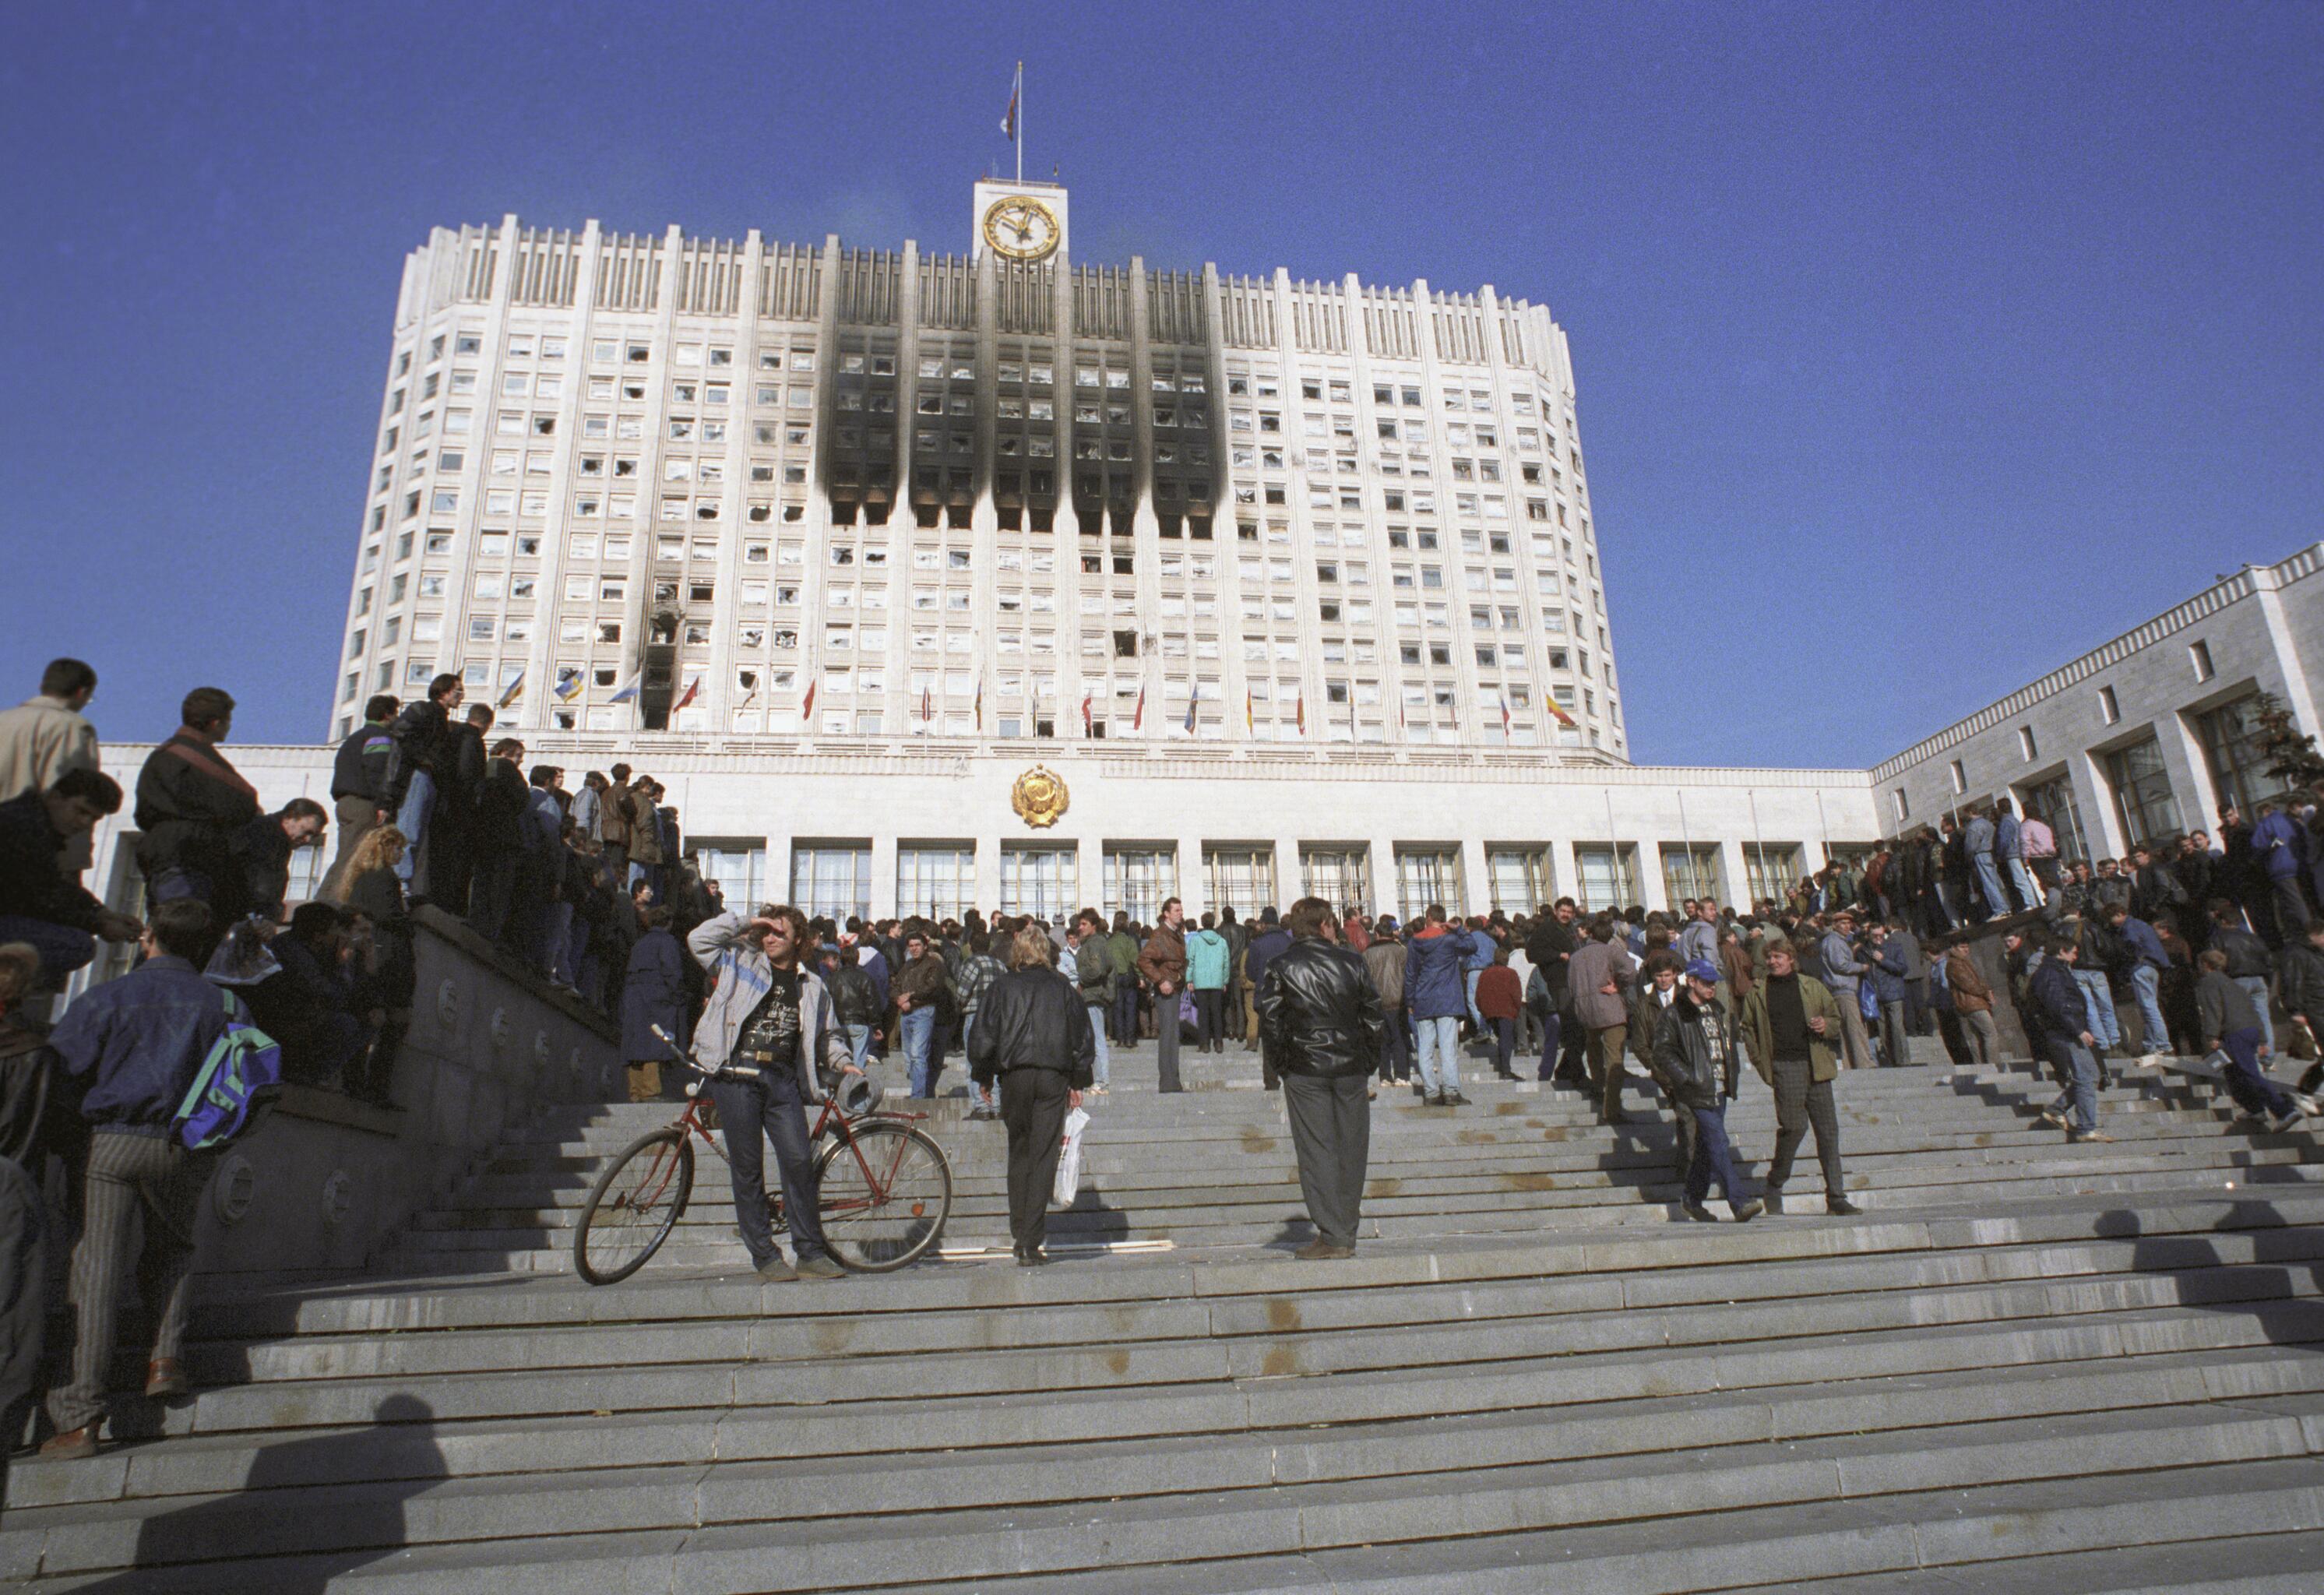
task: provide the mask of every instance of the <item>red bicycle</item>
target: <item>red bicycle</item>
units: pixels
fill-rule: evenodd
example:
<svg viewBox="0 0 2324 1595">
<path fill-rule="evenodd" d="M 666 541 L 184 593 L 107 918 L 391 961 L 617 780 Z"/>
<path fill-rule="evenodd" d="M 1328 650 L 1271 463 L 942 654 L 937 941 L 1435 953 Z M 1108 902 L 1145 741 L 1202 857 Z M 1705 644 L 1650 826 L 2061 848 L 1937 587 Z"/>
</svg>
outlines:
<svg viewBox="0 0 2324 1595">
<path fill-rule="evenodd" d="M 925 1256 L 941 1237 L 952 1202 L 952 1174 L 942 1147 L 914 1122 L 926 1116 L 873 1110 L 852 1116 L 827 1097 L 811 1134 L 823 1229 L 832 1257 L 850 1271 L 874 1273 L 900 1269 Z M 614 1284 L 634 1274 L 657 1252 L 683 1216 L 693 1191 L 696 1138 L 724 1161 L 715 1104 L 704 1101 L 699 1080 L 687 1082 L 687 1103 L 672 1123 L 638 1138 L 598 1176 L 582 1212 L 574 1246 L 576 1272 L 592 1286 Z M 708 1078 L 754 1079 L 759 1072 L 740 1066 L 708 1070 L 688 1059 L 686 1066 Z M 778 1233 L 788 1228 L 779 1190 L 768 1193 L 770 1222 Z"/>
</svg>

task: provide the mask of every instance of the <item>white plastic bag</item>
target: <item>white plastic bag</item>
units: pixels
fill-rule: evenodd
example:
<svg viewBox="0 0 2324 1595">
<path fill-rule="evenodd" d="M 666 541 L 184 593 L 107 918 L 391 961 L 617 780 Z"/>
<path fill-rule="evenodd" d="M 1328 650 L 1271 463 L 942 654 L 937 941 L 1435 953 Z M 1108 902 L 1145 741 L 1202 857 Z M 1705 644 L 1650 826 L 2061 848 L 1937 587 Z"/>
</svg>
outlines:
<svg viewBox="0 0 2324 1595">
<path fill-rule="evenodd" d="M 1084 1133 L 1092 1115 L 1077 1106 L 1070 1111 L 1065 1120 L 1062 1149 L 1052 1189 L 1052 1206 L 1069 1208 L 1076 1197 L 1081 1172 Z"/>
</svg>

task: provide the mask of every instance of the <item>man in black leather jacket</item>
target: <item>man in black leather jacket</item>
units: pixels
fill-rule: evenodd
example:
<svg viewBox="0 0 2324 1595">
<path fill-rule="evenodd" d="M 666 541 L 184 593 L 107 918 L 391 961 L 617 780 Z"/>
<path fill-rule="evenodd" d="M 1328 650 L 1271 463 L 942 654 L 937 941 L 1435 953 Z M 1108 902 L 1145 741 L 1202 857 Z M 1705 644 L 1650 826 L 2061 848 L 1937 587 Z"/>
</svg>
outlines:
<svg viewBox="0 0 2324 1595">
<path fill-rule="evenodd" d="M 982 994 L 966 1046 L 972 1078 L 981 1087 L 1001 1083 L 1001 1115 L 1008 1133 L 1008 1187 L 1012 1238 L 1019 1267 L 1037 1267 L 1050 1260 L 1044 1250 L 1047 1209 L 1060 1156 L 1064 1119 L 1093 1081 L 1093 1033 L 1077 986 L 1054 967 L 1054 947 L 1044 930 L 1028 924 L 1008 945 L 1009 972 L 994 980 Z"/>
<path fill-rule="evenodd" d="M 1305 1260 L 1337 1258 L 1352 1256 L 1369 1153 L 1370 1075 L 1379 1057 L 1386 1019 L 1362 958 L 1338 943 L 1339 923 L 1333 906 L 1319 897 L 1296 901 L 1283 920 L 1294 942 L 1267 963 L 1255 997 L 1266 1061 L 1280 1079 L 1305 1200 L 1318 1238 L 1295 1254 Z"/>
<path fill-rule="evenodd" d="M 1734 1166 L 1724 1126 L 1725 1108 L 1734 1098 L 1739 1073 L 1737 1021 L 1719 998 L 1720 969 L 1708 961 L 1697 960 L 1686 965 L 1683 991 L 1660 1014 L 1652 1047 L 1653 1069 L 1659 1082 L 1693 1113 L 1696 1131 L 1695 1150 L 1683 1192 L 1686 1216 L 1700 1222 L 1715 1222 L 1705 1203 L 1711 1184 L 1719 1183 L 1738 1222 L 1748 1222 L 1766 1210 L 1763 1201 L 1745 1196 L 1743 1183 Z"/>
</svg>

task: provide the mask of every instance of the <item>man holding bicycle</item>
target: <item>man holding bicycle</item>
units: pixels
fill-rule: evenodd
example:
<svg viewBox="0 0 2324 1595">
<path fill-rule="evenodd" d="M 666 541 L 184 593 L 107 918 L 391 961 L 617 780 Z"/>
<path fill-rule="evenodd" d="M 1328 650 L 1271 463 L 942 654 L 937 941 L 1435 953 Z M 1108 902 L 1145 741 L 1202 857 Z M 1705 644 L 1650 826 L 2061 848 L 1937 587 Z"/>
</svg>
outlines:
<svg viewBox="0 0 2324 1595">
<path fill-rule="evenodd" d="M 764 906 L 750 919 L 732 911 L 703 923 L 688 936 L 688 949 L 712 977 L 713 987 L 696 1030 L 694 1060 L 713 1075 L 710 1087 L 724 1131 L 738 1222 L 757 1273 L 770 1280 L 840 1277 L 844 1270 L 829 1256 L 821 1224 L 807 1117 L 807 1105 L 823 1102 L 819 1069 L 860 1074 L 823 981 L 800 962 L 810 937 L 806 916 L 793 907 Z M 786 1263 L 770 1232 L 763 1169 L 763 1141 L 772 1142 L 798 1267 Z M 724 1073 L 728 1068 L 756 1071 L 756 1078 Z"/>
</svg>

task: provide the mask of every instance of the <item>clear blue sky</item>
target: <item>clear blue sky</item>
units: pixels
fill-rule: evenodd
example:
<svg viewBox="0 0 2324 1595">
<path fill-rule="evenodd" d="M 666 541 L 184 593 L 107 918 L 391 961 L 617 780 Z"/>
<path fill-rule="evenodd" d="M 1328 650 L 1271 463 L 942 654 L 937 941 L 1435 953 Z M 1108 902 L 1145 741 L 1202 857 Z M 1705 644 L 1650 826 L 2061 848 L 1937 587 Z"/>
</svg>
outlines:
<svg viewBox="0 0 2324 1595">
<path fill-rule="evenodd" d="M 1546 302 L 1569 331 L 1635 756 L 1645 762 L 1867 765 L 2233 569 L 2324 536 L 2324 7 L 2281 5 L 11 5 L 0 25 L 1 257 L 13 374 L 0 401 L 0 534 L 12 595 L 0 634 L 0 687 L 12 702 L 52 653 L 88 657 L 105 677 L 94 718 L 108 736 L 164 734 L 185 687 L 215 681 L 241 697 L 237 740 L 308 740 L 323 733 L 401 259 L 437 224 L 604 220 L 609 226 L 965 248 L 968 182 L 991 160 L 1013 59 L 1027 58 L 1029 171 L 1063 165 L 1082 258 L 1478 286 Z"/>
</svg>

